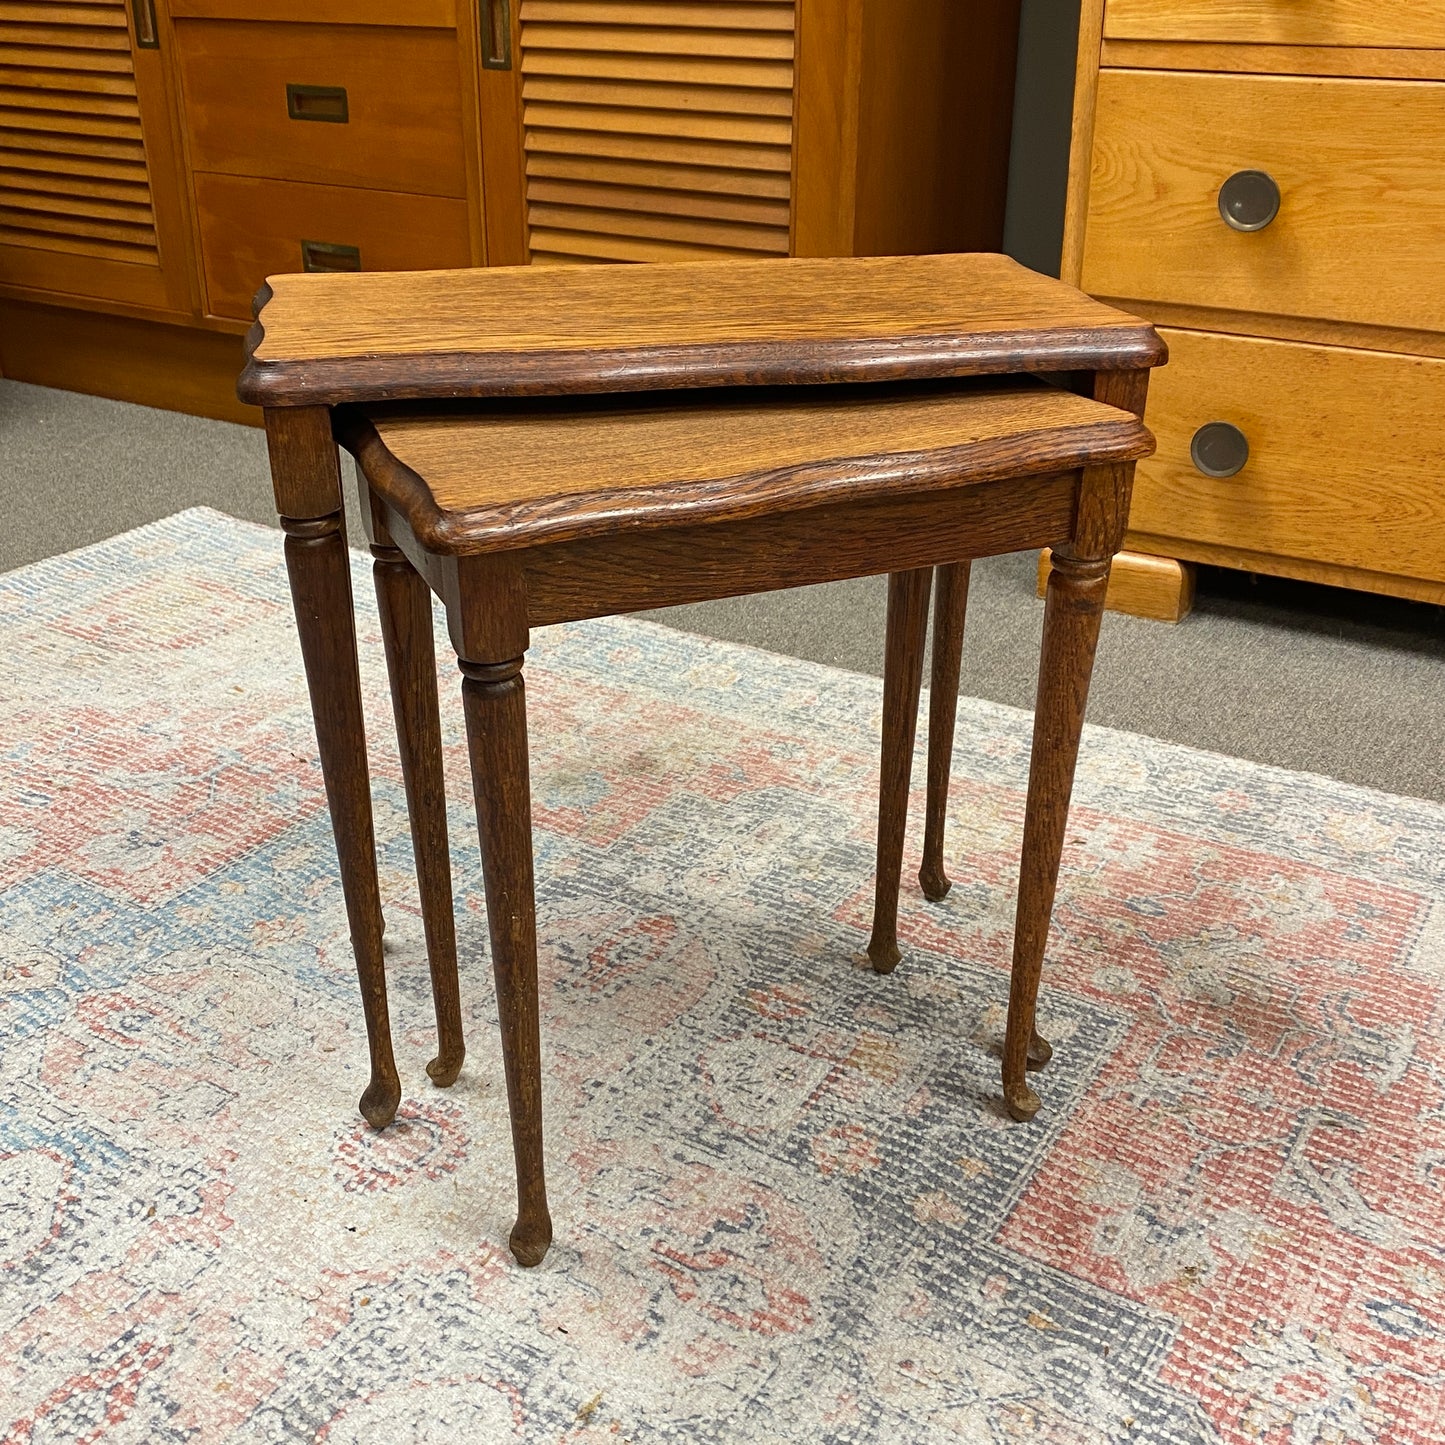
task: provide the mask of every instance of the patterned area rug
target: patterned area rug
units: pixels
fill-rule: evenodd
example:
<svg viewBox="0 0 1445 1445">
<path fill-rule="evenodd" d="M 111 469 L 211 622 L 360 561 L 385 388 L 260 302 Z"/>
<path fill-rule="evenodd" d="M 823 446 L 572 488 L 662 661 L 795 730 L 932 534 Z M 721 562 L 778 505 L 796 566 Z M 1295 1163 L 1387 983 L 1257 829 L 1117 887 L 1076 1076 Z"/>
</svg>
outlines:
<svg viewBox="0 0 1445 1445">
<path fill-rule="evenodd" d="M 888 979 L 866 970 L 880 684 L 627 620 L 555 628 L 537 636 L 529 667 L 554 1247 L 542 1269 L 522 1272 L 505 1251 L 514 1187 L 454 671 L 443 668 L 470 1059 L 452 1091 L 427 1084 L 432 1014 L 366 565 L 356 562 L 398 1050 L 407 1094 L 395 1127 L 373 1134 L 355 1112 L 365 1073 L 364 1036 L 276 533 L 196 510 L 0 580 L 5 687 L 0 690 L 0 1438 L 5 1442 L 604 1442 L 1424 1442 L 1445 1440 L 1445 809 L 1096 729 L 1087 734 L 1041 1013 L 1057 1059 L 1039 1081 L 1046 1108 L 1031 1127 L 1004 1118 L 996 1076 L 1030 719 L 1000 706 L 962 704 L 951 827 L 952 895 L 939 907 L 906 890 L 903 965 Z"/>
</svg>

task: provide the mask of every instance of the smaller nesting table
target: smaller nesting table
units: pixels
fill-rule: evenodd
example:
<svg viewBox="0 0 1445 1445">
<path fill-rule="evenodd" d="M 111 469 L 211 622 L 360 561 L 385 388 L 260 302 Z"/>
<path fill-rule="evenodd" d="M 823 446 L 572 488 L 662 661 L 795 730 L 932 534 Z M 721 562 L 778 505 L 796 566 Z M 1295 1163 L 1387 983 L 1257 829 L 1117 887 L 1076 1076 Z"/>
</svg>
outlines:
<svg viewBox="0 0 1445 1445">
<path fill-rule="evenodd" d="M 432 593 L 442 599 L 461 670 L 520 1202 L 510 1245 L 520 1264 L 539 1263 L 553 1238 L 543 1171 L 535 920 L 523 666 L 531 626 L 877 573 L 890 573 L 875 911 L 868 956 L 881 974 L 897 965 L 896 912 L 930 591 L 939 576 L 923 889 L 943 896 L 942 830 L 970 559 L 1024 548 L 1052 547 L 1003 1068 L 1005 1105 L 1020 1120 L 1040 1107 L 1025 1073 L 1050 1057 L 1034 1026 L 1035 1004 L 1092 661 L 1112 556 L 1124 533 L 1134 462 L 1153 448 L 1141 421 L 1147 371 L 1164 353 L 1151 328 L 997 256 L 963 256 L 277 278 L 262 292 L 239 394 L 267 406 L 268 444 L 367 1023 L 372 1069 L 361 1112 L 381 1128 L 401 1098 L 388 1024 L 375 861 L 336 441 L 355 454 L 370 537 L 426 927 L 441 1047 L 427 1070 L 438 1086 L 452 1083 L 463 1060 L 431 615 Z"/>
</svg>

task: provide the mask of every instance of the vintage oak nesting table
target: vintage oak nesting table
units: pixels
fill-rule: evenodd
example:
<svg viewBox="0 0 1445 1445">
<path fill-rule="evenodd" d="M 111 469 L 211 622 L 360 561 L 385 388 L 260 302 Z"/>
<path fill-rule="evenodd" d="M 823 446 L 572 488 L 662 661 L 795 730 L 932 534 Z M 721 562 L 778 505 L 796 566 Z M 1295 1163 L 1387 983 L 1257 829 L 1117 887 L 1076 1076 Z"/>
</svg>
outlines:
<svg viewBox="0 0 1445 1445">
<path fill-rule="evenodd" d="M 1149 372 L 1165 351 L 1150 326 L 993 254 L 275 277 L 262 290 L 238 394 L 264 409 L 273 479 L 367 1024 L 372 1073 L 360 1109 L 377 1128 L 393 1119 L 401 1093 L 389 1035 L 378 886 L 337 441 L 357 457 L 403 764 L 439 1031 L 432 1081 L 449 1086 L 463 1062 L 430 593 L 441 597 L 460 664 L 520 1202 L 510 1247 L 521 1264 L 539 1263 L 553 1236 L 543 1176 L 535 916 L 523 664 L 531 626 L 849 577 L 889 572 L 875 917 L 868 954 L 880 974 L 897 964 L 896 912 L 930 591 L 938 575 L 923 889 L 941 899 L 943 826 L 970 558 L 1051 546 L 1003 1066 L 1005 1105 L 1021 1121 L 1040 1107 L 1025 1075 L 1050 1057 L 1033 1019 L 1083 715 L 1111 559 L 1124 534 L 1134 462 L 1153 448 L 1141 418 Z"/>
</svg>

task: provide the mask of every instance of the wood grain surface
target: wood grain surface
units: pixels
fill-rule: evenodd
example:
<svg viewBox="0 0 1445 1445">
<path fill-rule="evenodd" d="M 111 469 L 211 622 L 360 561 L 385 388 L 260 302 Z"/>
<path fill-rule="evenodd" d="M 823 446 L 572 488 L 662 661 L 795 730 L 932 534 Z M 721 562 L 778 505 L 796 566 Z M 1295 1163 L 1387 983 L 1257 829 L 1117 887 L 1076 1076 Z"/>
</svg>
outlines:
<svg viewBox="0 0 1445 1445">
<path fill-rule="evenodd" d="M 1409 3 L 1383 4 L 1376 0 L 1222 0 L 1108 0 L 1105 34 L 1110 38 L 1241 42 L 1262 44 L 1351 47 L 1445 47 L 1445 4 L 1438 0 L 1413 0 Z"/>
<path fill-rule="evenodd" d="M 1435 83 L 1108 70 L 1099 79 L 1082 285 L 1097 294 L 1438 331 L 1445 330 L 1445 290 L 1438 278 L 1445 225 L 1445 87 Z M 1232 172 L 1259 169 L 1275 177 L 1283 197 L 1278 217 L 1261 231 L 1240 234 L 1223 223 L 1216 204 L 1220 185 Z"/>
<path fill-rule="evenodd" d="M 444 30 L 308 24 L 269 25 L 213 20 L 182 20 L 175 24 L 191 165 L 197 170 L 462 197 L 467 195 L 462 103 L 455 37 Z M 288 115 L 287 84 L 345 88 L 349 117 L 345 123 L 294 120 Z"/>
<path fill-rule="evenodd" d="M 1104 40 L 1100 62 L 1107 67 L 1397 79 L 1445 79 L 1445 49 L 1346 48 L 1327 45 L 1238 44 L 1210 41 Z"/>
<path fill-rule="evenodd" d="M 274 405 L 437 396 L 517 395 L 764 382 L 821 382 L 1038 370 L 1133 368 L 1158 364 L 1165 352 L 1151 326 L 997 254 L 708 262 L 663 267 L 495 268 L 462 271 L 274 276 L 264 291 L 239 389 L 243 400 Z"/>
<path fill-rule="evenodd" d="M 1061 389 L 1037 384 L 1020 388 L 933 382 L 911 387 L 725 391 L 685 394 L 621 406 L 607 399 L 531 402 L 484 408 L 381 411 L 344 418 L 338 433 L 358 457 L 373 487 L 402 511 L 415 535 L 430 549 L 454 552 L 490 551 L 607 532 L 668 525 L 682 515 L 696 522 L 734 520 L 769 510 L 798 510 L 834 500 L 855 501 L 1140 457 L 1151 449 L 1149 435 L 1134 417 Z"/>
<path fill-rule="evenodd" d="M 302 241 L 357 247 L 363 268 L 382 270 L 414 266 L 467 265 L 472 259 L 467 202 L 450 198 L 234 176 L 198 174 L 193 178 L 208 313 L 221 317 L 250 320 L 252 297 L 267 274 L 302 269 Z"/>
<path fill-rule="evenodd" d="M 1170 623 L 1181 621 L 1192 610 L 1196 580 L 1196 566 L 1172 557 L 1123 550 L 1113 558 L 1105 605 L 1110 610 Z M 1044 598 L 1051 566 L 1051 551 L 1045 549 L 1040 552 L 1037 573 L 1037 595 Z"/>
<path fill-rule="evenodd" d="M 1168 333 L 1173 363 L 1155 377 L 1147 417 L 1159 440 L 1158 455 L 1139 467 L 1130 521 L 1133 530 L 1438 581 L 1445 578 L 1445 361 L 1276 341 L 1182 331 Z M 1243 471 L 1220 480 L 1202 475 L 1190 461 L 1189 444 L 1198 427 L 1210 421 L 1228 421 L 1243 430 L 1251 451 Z"/>
</svg>

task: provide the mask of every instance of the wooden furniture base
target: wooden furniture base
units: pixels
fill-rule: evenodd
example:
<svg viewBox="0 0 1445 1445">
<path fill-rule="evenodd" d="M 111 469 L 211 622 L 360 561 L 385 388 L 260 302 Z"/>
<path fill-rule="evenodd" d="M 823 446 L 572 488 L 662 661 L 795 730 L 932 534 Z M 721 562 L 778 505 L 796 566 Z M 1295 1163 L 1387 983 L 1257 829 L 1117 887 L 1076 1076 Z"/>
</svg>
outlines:
<svg viewBox="0 0 1445 1445">
<path fill-rule="evenodd" d="M 436 1002 L 440 1050 L 428 1072 L 448 1084 L 463 1060 L 426 587 L 442 601 L 460 667 L 517 1175 L 518 1212 L 510 1247 L 521 1265 L 539 1263 L 553 1236 L 543 1168 L 540 1035 L 524 669 L 531 628 L 547 623 L 878 573 L 890 573 L 875 910 L 867 954 L 880 974 L 898 965 L 897 907 L 929 597 L 937 568 L 941 618 L 935 665 L 925 888 L 941 897 L 948 765 L 970 559 L 1029 547 L 1052 547 L 1003 1064 L 1004 1103 L 1015 1120 L 1031 1119 L 1041 1104 L 1025 1076 L 1052 1052 L 1035 1030 L 1036 1001 L 1093 655 L 1113 556 L 1124 532 L 1135 461 L 1153 448 L 1138 417 L 1161 346 L 1151 329 L 996 256 L 952 256 L 680 267 L 279 278 L 260 308 L 240 395 L 261 402 L 372 1054 L 362 1113 L 378 1128 L 393 1118 L 400 1095 L 388 1020 L 375 857 L 335 438 L 354 454 L 373 548 Z M 1052 370 L 1093 396 L 1018 375 Z"/>
<path fill-rule="evenodd" d="M 0 374 L 9 379 L 249 425 L 261 425 L 261 411 L 236 399 L 235 376 L 243 358 L 242 338 L 239 334 L 166 324 L 127 316 L 0 300 Z"/>
<path fill-rule="evenodd" d="M 1124 550 L 1114 558 L 1106 601 L 1107 609 L 1150 619 L 1174 623 L 1187 616 L 1193 605 L 1197 569 L 1192 564 L 1169 557 L 1157 556 Z M 1044 597 L 1051 568 L 1051 554 L 1045 549 L 1038 558 L 1037 596 Z"/>
</svg>

